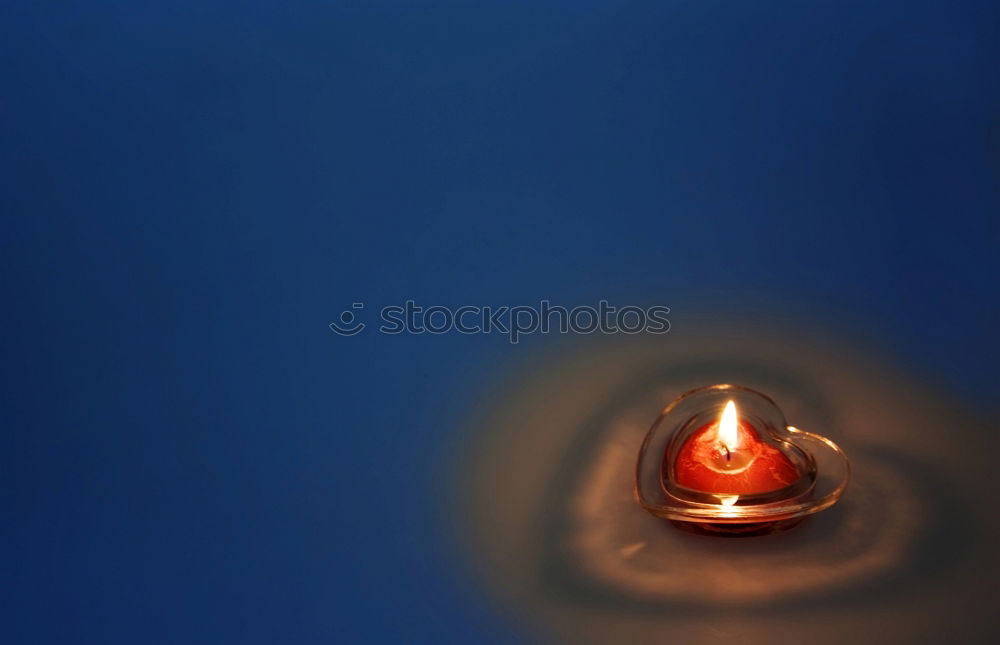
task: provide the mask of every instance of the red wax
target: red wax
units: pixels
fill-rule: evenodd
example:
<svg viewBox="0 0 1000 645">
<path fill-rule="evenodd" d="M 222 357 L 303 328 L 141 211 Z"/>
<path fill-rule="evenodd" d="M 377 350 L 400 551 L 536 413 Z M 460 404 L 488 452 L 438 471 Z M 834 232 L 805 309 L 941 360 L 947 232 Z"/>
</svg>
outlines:
<svg viewBox="0 0 1000 645">
<path fill-rule="evenodd" d="M 797 470 L 785 454 L 776 448 L 762 441 L 756 429 L 741 420 L 738 424 L 738 436 L 737 449 L 730 451 L 719 443 L 717 428 L 718 424 L 713 422 L 701 427 L 688 438 L 678 453 L 675 463 L 675 479 L 679 485 L 706 493 L 739 495 L 771 492 L 793 484 L 799 477 Z"/>
</svg>

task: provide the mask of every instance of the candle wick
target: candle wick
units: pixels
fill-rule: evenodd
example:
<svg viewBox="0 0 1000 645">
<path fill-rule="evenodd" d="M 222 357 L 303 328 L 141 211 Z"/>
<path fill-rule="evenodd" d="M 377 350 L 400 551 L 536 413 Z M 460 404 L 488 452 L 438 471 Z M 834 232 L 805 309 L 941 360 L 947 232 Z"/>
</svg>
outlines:
<svg viewBox="0 0 1000 645">
<path fill-rule="evenodd" d="M 729 448 L 724 443 L 723 445 L 723 449 L 725 450 L 727 462 L 731 460 L 731 454 Z"/>
</svg>

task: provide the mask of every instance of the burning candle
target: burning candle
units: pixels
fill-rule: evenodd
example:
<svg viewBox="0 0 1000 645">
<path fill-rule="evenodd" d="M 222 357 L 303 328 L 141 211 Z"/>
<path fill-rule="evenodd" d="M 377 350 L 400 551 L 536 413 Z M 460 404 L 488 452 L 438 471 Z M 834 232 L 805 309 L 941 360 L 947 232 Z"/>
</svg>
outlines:
<svg viewBox="0 0 1000 645">
<path fill-rule="evenodd" d="M 722 504 L 733 505 L 741 495 L 765 493 L 791 486 L 799 477 L 799 473 L 790 460 L 781 451 L 762 441 L 758 430 L 749 423 L 739 419 L 735 403 L 731 400 L 726 403 L 718 421 L 707 424 L 695 431 L 686 441 L 677 454 L 675 465 L 676 482 L 680 485 L 696 491 L 718 495 Z"/>
<path fill-rule="evenodd" d="M 777 405 L 765 395 L 745 387 L 725 384 L 708 386 L 686 392 L 666 407 L 651 427 L 639 451 L 636 472 L 635 494 L 640 505 L 653 515 L 711 532 L 751 534 L 787 528 L 806 515 L 821 511 L 838 501 L 848 482 L 850 470 L 844 453 L 828 438 L 789 426 Z"/>
</svg>

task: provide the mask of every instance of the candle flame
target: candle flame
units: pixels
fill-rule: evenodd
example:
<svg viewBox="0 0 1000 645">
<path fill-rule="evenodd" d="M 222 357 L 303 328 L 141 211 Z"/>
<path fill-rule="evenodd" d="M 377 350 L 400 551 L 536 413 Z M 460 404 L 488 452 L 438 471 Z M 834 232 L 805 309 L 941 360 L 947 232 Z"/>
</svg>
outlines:
<svg viewBox="0 0 1000 645">
<path fill-rule="evenodd" d="M 728 451 L 735 450 L 738 446 L 739 441 L 738 432 L 738 420 L 736 408 L 734 403 L 731 399 L 727 403 L 723 411 L 717 426 L 717 441 Z"/>
</svg>

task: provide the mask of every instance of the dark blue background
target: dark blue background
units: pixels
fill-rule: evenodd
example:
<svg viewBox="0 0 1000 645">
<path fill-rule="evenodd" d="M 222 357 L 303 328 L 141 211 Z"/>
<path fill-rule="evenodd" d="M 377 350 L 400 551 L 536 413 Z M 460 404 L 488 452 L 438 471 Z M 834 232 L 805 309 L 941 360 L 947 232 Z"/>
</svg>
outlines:
<svg viewBox="0 0 1000 645">
<path fill-rule="evenodd" d="M 531 305 L 543 297 L 567 305 L 612 301 L 672 306 L 673 342 L 683 342 L 684 312 L 708 303 L 736 322 L 742 309 L 856 329 L 919 371 L 990 406 L 996 388 L 998 170 L 1000 166 L 1000 14 L 994 2 L 849 2 L 144 2 L 8 2 L 0 10 L 3 317 L 1 640 L 5 642 L 298 642 L 490 639 L 515 629 L 465 585 L 441 526 L 447 516 L 438 496 L 455 421 L 504 362 L 547 341 L 536 336 L 513 348 L 500 336 L 335 336 L 326 326 L 351 304 Z"/>
</svg>

